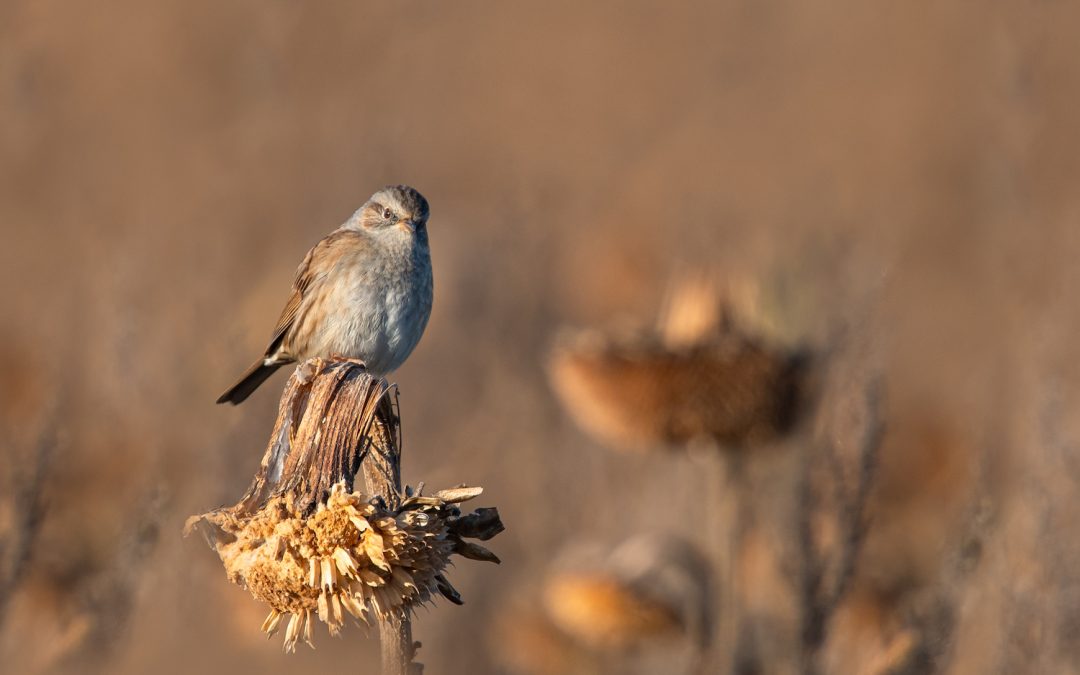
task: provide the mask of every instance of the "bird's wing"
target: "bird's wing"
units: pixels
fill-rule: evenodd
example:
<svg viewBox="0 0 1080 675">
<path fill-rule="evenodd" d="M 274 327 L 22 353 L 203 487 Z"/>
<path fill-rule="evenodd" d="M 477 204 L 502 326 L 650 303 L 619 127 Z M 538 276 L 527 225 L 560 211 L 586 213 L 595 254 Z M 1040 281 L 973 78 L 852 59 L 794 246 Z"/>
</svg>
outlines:
<svg viewBox="0 0 1080 675">
<path fill-rule="evenodd" d="M 306 298 L 310 297 L 313 288 L 322 282 L 328 274 L 332 266 L 327 264 L 335 255 L 336 250 L 349 238 L 357 234 L 346 230 L 337 230 L 324 238 L 310 249 L 297 269 L 290 296 L 277 322 L 265 354 L 268 358 L 274 355 L 281 347 L 298 316 Z M 312 265 L 313 260 L 318 260 L 319 264 Z"/>
</svg>

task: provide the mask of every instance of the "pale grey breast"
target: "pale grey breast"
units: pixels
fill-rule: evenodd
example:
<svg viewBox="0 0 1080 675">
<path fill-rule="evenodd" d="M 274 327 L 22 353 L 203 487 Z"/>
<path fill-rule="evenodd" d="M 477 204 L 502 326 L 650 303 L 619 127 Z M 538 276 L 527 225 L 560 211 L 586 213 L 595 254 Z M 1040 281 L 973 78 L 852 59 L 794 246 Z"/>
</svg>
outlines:
<svg viewBox="0 0 1080 675">
<path fill-rule="evenodd" d="M 312 356 L 338 355 L 362 360 L 374 375 L 382 376 L 398 368 L 411 353 L 419 341 L 429 319 L 433 296 L 430 256 L 425 233 L 414 238 L 366 236 L 366 246 L 351 246 L 336 262 L 322 285 L 319 301 L 327 311 L 323 315 L 327 320 L 317 329 L 305 351 Z"/>
</svg>

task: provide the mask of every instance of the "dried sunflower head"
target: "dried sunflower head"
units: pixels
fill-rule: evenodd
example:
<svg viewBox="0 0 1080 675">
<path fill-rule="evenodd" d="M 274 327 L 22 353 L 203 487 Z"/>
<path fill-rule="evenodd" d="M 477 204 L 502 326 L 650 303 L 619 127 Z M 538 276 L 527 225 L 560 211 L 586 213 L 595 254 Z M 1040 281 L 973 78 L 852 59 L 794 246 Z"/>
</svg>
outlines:
<svg viewBox="0 0 1080 675">
<path fill-rule="evenodd" d="M 543 590 L 544 607 L 554 624 L 581 643 L 593 649 L 619 651 L 634 646 L 682 636 L 701 649 L 707 649 L 714 624 L 714 603 L 711 565 L 693 545 L 679 537 L 650 533 L 631 538 L 610 551 L 586 550 L 577 553 L 578 560 L 563 562 L 567 567 L 547 580 Z"/>
<path fill-rule="evenodd" d="M 566 341 L 553 352 L 549 370 L 553 386 L 570 412 L 585 429 L 604 441 L 619 446 L 682 445 L 705 438 L 729 447 L 750 446 L 776 437 L 792 426 L 804 362 L 801 356 L 776 351 L 753 339 L 731 332 L 702 345 L 674 349 L 655 339 L 618 340 L 594 335 Z"/>
<path fill-rule="evenodd" d="M 790 429 L 798 408 L 806 362 L 803 354 L 759 337 L 767 332 L 753 285 L 725 282 L 700 274 L 681 277 L 668 292 L 656 330 L 624 333 L 591 330 L 565 333 L 550 357 L 549 372 L 554 389 L 581 426 L 601 440 L 617 446 L 685 445 L 698 440 L 710 440 L 728 447 L 745 447 L 775 438 Z"/>
<path fill-rule="evenodd" d="M 442 574 L 452 553 L 498 562 L 497 558 L 483 547 L 463 541 L 462 536 L 488 538 L 502 529 L 496 514 L 487 513 L 487 527 L 477 527 L 486 510 L 462 518 L 455 504 L 478 495 L 481 490 L 469 488 L 446 491 L 427 497 L 417 494 L 406 499 L 399 510 L 392 511 L 361 493 L 348 490 L 343 482 L 334 485 L 326 501 L 309 514 L 298 508 L 289 494 L 273 498 L 252 515 L 240 516 L 229 508 L 189 519 L 188 529 L 203 524 L 231 579 L 271 607 L 262 629 L 272 636 L 286 619 L 285 649 L 292 652 L 301 637 L 311 645 L 311 631 L 316 615 L 336 636 L 347 616 L 369 625 L 371 616 L 385 619 L 400 616 L 418 604 L 431 600 L 436 591 L 457 603 L 461 600 Z"/>
<path fill-rule="evenodd" d="M 610 575 L 601 573 L 565 573 L 552 578 L 545 587 L 544 604 L 553 621 L 566 632 L 589 646 L 600 649 L 620 650 L 650 639 L 677 635 L 681 629 L 678 616 L 671 608 L 638 593 L 628 584 Z"/>
</svg>

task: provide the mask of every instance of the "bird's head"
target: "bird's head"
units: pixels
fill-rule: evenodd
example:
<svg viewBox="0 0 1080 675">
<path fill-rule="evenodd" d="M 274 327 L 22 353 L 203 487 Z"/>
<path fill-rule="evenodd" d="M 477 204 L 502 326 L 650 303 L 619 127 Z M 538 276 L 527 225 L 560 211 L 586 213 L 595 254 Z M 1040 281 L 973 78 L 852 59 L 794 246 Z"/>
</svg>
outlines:
<svg viewBox="0 0 1080 675">
<path fill-rule="evenodd" d="M 375 193 L 357 213 L 356 221 L 360 228 L 387 233 L 403 233 L 409 236 L 425 231 L 426 225 L 429 215 L 429 206 L 427 200 L 415 189 L 406 185 L 391 185 L 383 188 Z"/>
</svg>

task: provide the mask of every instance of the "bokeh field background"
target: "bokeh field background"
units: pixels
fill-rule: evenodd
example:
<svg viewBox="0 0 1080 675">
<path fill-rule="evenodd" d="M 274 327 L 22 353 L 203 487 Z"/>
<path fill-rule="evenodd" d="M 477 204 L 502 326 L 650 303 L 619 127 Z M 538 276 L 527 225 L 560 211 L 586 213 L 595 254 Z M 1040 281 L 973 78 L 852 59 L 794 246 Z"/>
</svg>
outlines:
<svg viewBox="0 0 1080 675">
<path fill-rule="evenodd" d="M 503 565 L 459 564 L 450 575 L 467 604 L 420 611 L 414 629 L 428 673 L 499 673 L 518 667 L 501 631 L 534 605 L 538 589 L 576 544 L 611 546 L 635 534 L 662 530 L 684 537 L 711 559 L 723 556 L 727 536 L 711 513 L 723 460 L 716 452 L 622 452 L 590 438 L 562 408 L 547 379 L 548 353 L 561 326 L 613 327 L 652 320 L 674 276 L 696 269 L 755 286 L 777 338 L 822 352 L 841 334 L 866 347 L 886 386 L 886 429 L 867 536 L 852 591 L 831 626 L 820 662 L 825 672 L 872 672 L 879 655 L 911 636 L 921 650 L 902 672 L 1080 672 L 1080 215 L 1080 6 L 1064 2 L 473 2 L 74 2 L 6 0 L 0 4 L 0 486 L 0 669 L 7 673 L 373 672 L 378 646 L 355 628 L 286 657 L 257 630 L 266 610 L 225 579 L 219 562 L 197 537 L 180 537 L 185 517 L 238 499 L 261 458 L 285 376 L 279 375 L 238 409 L 212 403 L 262 349 L 304 252 L 386 182 L 410 182 L 429 198 L 436 301 L 427 335 L 395 378 L 401 389 L 407 483 L 484 485 L 481 505 L 498 505 L 508 530 L 490 543 Z M 748 549 L 735 593 L 754 626 L 735 661 L 719 653 L 713 662 L 745 672 L 799 672 L 783 556 L 770 555 L 771 530 Z M 783 458 L 800 452 L 793 442 L 772 448 L 755 475 L 755 512 L 764 520 L 793 500 Z M 611 657 L 597 666 L 618 673 L 649 661 Z"/>
</svg>

